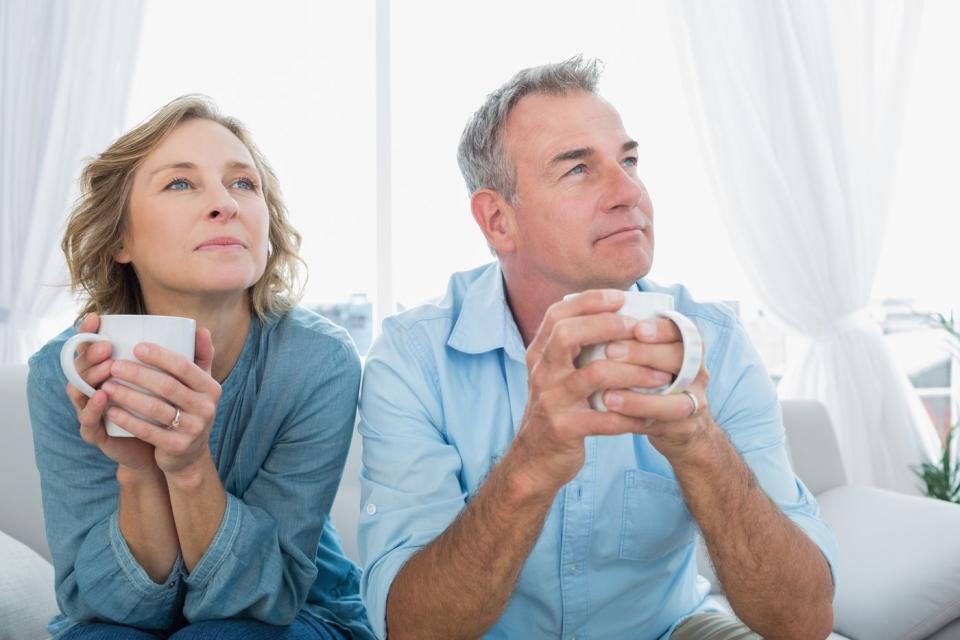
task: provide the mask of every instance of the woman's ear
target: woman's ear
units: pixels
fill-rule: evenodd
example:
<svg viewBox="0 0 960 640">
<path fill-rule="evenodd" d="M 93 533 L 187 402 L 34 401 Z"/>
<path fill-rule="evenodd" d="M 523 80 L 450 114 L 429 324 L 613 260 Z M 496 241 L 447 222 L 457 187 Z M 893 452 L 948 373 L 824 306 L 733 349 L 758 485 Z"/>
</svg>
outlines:
<svg viewBox="0 0 960 640">
<path fill-rule="evenodd" d="M 120 248 L 114 253 L 113 257 L 114 261 L 119 263 L 124 264 L 130 263 L 132 259 L 128 250 L 127 249 L 125 244 L 121 244 Z"/>
<path fill-rule="evenodd" d="M 490 189 L 480 189 L 471 196 L 471 211 L 474 218 L 485 237 L 489 246 L 499 255 L 510 253 L 515 250 L 516 244 L 514 235 L 515 231 L 514 210 L 498 192 Z"/>
</svg>

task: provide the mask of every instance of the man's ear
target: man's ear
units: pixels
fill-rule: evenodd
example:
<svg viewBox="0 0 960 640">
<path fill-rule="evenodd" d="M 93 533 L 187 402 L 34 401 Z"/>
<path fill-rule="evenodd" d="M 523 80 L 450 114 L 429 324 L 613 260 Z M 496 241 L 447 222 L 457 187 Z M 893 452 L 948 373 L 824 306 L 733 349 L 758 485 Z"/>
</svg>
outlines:
<svg viewBox="0 0 960 640">
<path fill-rule="evenodd" d="M 489 246 L 495 250 L 498 255 L 514 252 L 516 246 L 515 233 L 516 227 L 514 210 L 498 192 L 490 189 L 480 189 L 473 193 L 471 200 L 471 211 L 474 218 L 485 237 Z"/>
</svg>

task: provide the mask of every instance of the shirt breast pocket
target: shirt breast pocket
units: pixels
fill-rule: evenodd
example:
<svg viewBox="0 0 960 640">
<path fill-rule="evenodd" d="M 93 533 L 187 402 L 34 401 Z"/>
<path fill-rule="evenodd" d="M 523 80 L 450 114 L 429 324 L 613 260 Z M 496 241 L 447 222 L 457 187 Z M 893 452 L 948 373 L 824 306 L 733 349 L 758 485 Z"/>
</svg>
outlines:
<svg viewBox="0 0 960 640">
<path fill-rule="evenodd" d="M 693 543 L 696 531 L 692 517 L 686 507 L 679 484 L 673 480 L 641 470 L 626 470 L 624 481 L 623 519 L 619 554 L 622 559 L 641 561 L 653 561 L 661 558 L 680 548 Z"/>
</svg>

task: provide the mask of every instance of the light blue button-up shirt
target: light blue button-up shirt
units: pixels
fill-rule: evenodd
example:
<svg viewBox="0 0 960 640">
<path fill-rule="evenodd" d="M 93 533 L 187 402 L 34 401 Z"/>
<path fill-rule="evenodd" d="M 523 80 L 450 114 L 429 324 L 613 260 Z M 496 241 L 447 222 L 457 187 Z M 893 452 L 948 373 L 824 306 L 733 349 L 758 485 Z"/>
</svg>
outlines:
<svg viewBox="0 0 960 640">
<path fill-rule="evenodd" d="M 358 544 L 365 569 L 360 588 L 373 626 L 380 637 L 385 637 L 386 600 L 391 584 L 405 562 L 444 531 L 471 499 L 516 435 L 528 399 L 525 348 L 505 298 L 501 271 L 495 263 L 453 276 L 444 299 L 386 319 L 381 336 L 368 354 L 360 401 L 360 430 L 363 437 L 362 502 Z M 711 610 L 708 582 L 697 574 L 695 527 L 670 464 L 642 435 L 587 437 L 585 462 L 578 475 L 557 494 L 542 531 L 523 568 L 506 609 L 485 638 L 665 638 L 679 622 L 694 612 Z M 711 375 L 706 397 L 716 422 L 723 427 L 767 494 L 817 544 L 833 567 L 837 543 L 819 516 L 814 498 L 793 473 L 788 460 L 780 410 L 773 385 L 737 319 L 724 305 L 695 303 L 682 286 L 665 288 L 640 280 L 639 289 L 673 294 L 677 310 L 698 323 L 705 344 L 707 367 Z"/>
</svg>

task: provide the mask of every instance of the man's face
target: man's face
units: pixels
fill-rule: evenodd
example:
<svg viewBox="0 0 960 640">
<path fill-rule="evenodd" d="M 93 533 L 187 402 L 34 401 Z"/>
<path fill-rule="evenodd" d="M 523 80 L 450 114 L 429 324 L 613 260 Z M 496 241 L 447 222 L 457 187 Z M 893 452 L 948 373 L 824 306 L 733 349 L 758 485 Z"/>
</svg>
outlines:
<svg viewBox="0 0 960 640">
<path fill-rule="evenodd" d="M 637 143 L 628 136 L 617 112 L 603 99 L 585 91 L 560 95 L 531 94 L 522 98 L 513 108 L 503 130 L 503 149 L 515 166 L 517 186 L 515 205 L 509 205 L 514 223 L 511 233 L 515 250 L 499 257 L 517 270 L 528 283 L 572 292 L 593 288 L 626 288 L 649 272 L 653 256 L 653 207 L 645 188 L 637 174 Z"/>
</svg>

